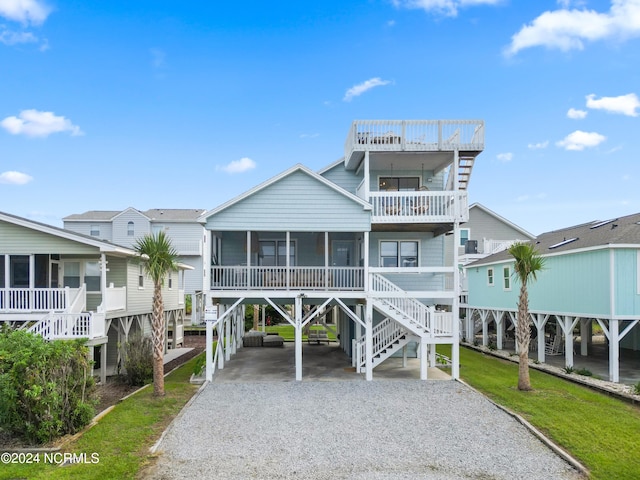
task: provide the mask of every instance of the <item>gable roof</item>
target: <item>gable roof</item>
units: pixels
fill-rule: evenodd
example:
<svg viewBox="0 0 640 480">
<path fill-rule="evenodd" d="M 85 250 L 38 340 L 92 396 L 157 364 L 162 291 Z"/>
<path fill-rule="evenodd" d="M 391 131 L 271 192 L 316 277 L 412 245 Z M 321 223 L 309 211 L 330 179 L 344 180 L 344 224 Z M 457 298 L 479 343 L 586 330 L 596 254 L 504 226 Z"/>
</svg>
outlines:
<svg viewBox="0 0 640 480">
<path fill-rule="evenodd" d="M 198 222 L 206 223 L 207 219 L 213 215 L 217 214 L 226 209 L 259 192 L 295 173 L 301 172 L 309 176 L 315 180 L 323 184 L 341 195 L 362 206 L 364 210 L 371 210 L 371 205 L 355 195 L 347 191 L 301 164 L 297 164 L 292 167 L 238 196 L 211 210 L 204 213 L 199 217 Z"/>
<path fill-rule="evenodd" d="M 137 255 L 135 251 L 129 248 L 124 247 L 105 240 L 98 239 L 94 237 L 74 232 L 68 230 L 20 217 L 4 212 L 0 212 L 0 221 L 3 221 L 30 229 L 76 242 L 98 248 L 100 252 L 109 253 L 114 253 L 129 256 Z"/>
<path fill-rule="evenodd" d="M 133 211 L 145 217 L 151 222 L 158 221 L 183 222 L 196 222 L 201 215 L 207 210 L 203 209 L 151 209 L 144 211 L 138 210 L 132 207 L 119 211 L 103 211 L 99 210 L 89 211 L 79 214 L 73 214 L 63 218 L 63 221 L 100 222 L 108 222 L 113 220 L 117 217 L 129 211 Z"/>
<path fill-rule="evenodd" d="M 517 231 L 521 233 L 526 237 L 531 240 L 537 238 L 533 234 L 524 229 L 493 211 L 487 207 L 479 203 L 475 202 L 469 208 L 470 210 L 474 208 L 481 210 L 497 219 L 499 221 L 507 225 Z"/>
<path fill-rule="evenodd" d="M 121 211 L 113 211 L 111 210 L 107 211 L 95 210 L 93 211 L 89 211 L 79 214 L 73 214 L 63 218 L 62 221 L 110 221 L 117 215 L 121 213 Z"/>
<path fill-rule="evenodd" d="M 544 233 L 537 237 L 534 243 L 539 252 L 542 256 L 574 252 L 572 251 L 619 245 L 627 245 L 640 248 L 640 213 L 602 221 L 598 220 L 557 230 Z M 502 262 L 512 258 L 507 251 L 503 251 L 469 264 L 469 267 L 478 265 Z"/>
<path fill-rule="evenodd" d="M 317 172 L 320 175 L 322 175 L 328 171 L 340 165 L 344 164 L 344 157 L 341 157 L 341 158 L 324 167 Z"/>
</svg>

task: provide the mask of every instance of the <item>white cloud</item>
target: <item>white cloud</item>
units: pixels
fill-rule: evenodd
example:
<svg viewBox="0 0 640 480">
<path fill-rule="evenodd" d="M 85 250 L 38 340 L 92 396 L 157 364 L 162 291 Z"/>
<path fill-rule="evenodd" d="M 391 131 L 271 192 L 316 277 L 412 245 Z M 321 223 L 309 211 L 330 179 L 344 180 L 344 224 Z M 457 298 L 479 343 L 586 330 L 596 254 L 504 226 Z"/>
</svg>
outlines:
<svg viewBox="0 0 640 480">
<path fill-rule="evenodd" d="M 457 16 L 459 9 L 471 6 L 482 5 L 494 5 L 499 3 L 503 0 L 392 0 L 394 5 L 393 6 L 410 9 L 421 9 L 427 12 L 436 12 L 436 13 L 452 17 Z"/>
<path fill-rule="evenodd" d="M 546 11 L 536 18 L 529 24 L 522 27 L 520 31 L 513 35 L 511 43 L 505 50 L 506 55 L 514 55 L 524 49 L 539 46 L 558 49 L 565 51 L 584 48 L 584 42 L 590 42 L 607 39 L 614 39 L 622 41 L 632 37 L 640 36 L 640 0 L 612 0 L 609 12 L 601 13 L 594 10 L 578 9 L 568 9 L 570 2 L 561 2 L 562 9 L 553 11 Z"/>
<path fill-rule="evenodd" d="M 62 116 L 57 116 L 52 112 L 44 112 L 32 109 L 20 111 L 19 117 L 11 116 L 4 119 L 0 122 L 1 126 L 10 133 L 14 135 L 25 135 L 29 137 L 46 137 L 53 133 L 68 132 L 73 136 L 84 135 L 79 126 L 73 125 L 71 121 Z"/>
<path fill-rule="evenodd" d="M 15 171 L 7 171 L 0 174 L 0 183 L 5 184 L 23 185 L 29 183 L 34 178 L 24 173 L 19 172 Z"/>
<path fill-rule="evenodd" d="M 51 10 L 46 4 L 38 0 L 0 0 L 0 17 L 4 17 L 8 20 L 18 22 L 25 25 L 28 24 L 38 25 L 43 23 L 48 16 Z"/>
<path fill-rule="evenodd" d="M 508 162 L 512 160 L 513 158 L 513 153 L 509 152 L 504 152 L 506 153 L 500 153 L 497 155 L 497 159 L 504 162 Z"/>
<path fill-rule="evenodd" d="M 319 133 L 315 133 L 311 134 L 304 133 L 299 135 L 300 138 L 315 138 L 319 137 L 320 134 Z"/>
<path fill-rule="evenodd" d="M 566 136 L 563 140 L 556 142 L 556 145 L 566 150 L 581 151 L 587 148 L 594 147 L 606 140 L 606 137 L 595 132 L 586 132 L 577 130 Z"/>
<path fill-rule="evenodd" d="M 544 149 L 548 147 L 549 143 L 548 139 L 547 141 L 537 143 L 533 144 L 532 143 L 528 144 L 528 148 L 533 150 L 540 149 Z"/>
<path fill-rule="evenodd" d="M 38 39 L 35 35 L 30 32 L 17 32 L 4 29 L 0 31 L 0 43 L 7 45 L 11 45 L 27 43 L 37 43 Z"/>
<path fill-rule="evenodd" d="M 587 101 L 586 106 L 592 109 L 599 109 L 604 110 L 610 113 L 616 113 L 634 117 L 638 116 L 637 108 L 640 108 L 640 100 L 636 94 L 630 92 L 630 94 L 614 97 L 603 97 L 599 99 L 596 99 L 594 93 L 586 96 Z"/>
<path fill-rule="evenodd" d="M 247 157 L 240 158 L 242 159 L 232 161 L 228 164 L 224 166 L 217 166 L 215 170 L 220 170 L 230 174 L 242 173 L 253 169 L 257 166 L 255 162 L 251 159 Z"/>
<path fill-rule="evenodd" d="M 391 82 L 387 80 L 383 80 L 378 77 L 374 77 L 360 84 L 354 86 L 347 90 L 344 96 L 343 100 L 347 102 L 373 88 L 390 84 Z"/>
<path fill-rule="evenodd" d="M 588 112 L 587 111 L 571 108 L 570 108 L 566 114 L 568 118 L 573 119 L 583 119 L 587 116 Z"/>
</svg>

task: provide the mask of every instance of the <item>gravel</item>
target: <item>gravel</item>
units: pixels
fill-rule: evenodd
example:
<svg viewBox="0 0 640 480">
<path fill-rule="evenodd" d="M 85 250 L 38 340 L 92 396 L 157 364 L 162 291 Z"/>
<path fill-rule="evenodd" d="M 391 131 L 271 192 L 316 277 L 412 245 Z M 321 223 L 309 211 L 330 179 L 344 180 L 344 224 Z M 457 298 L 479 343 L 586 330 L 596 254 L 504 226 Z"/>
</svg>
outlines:
<svg viewBox="0 0 640 480">
<path fill-rule="evenodd" d="M 216 383 L 208 384 L 173 423 L 158 448 L 160 456 L 147 477 L 161 480 L 205 478 L 245 479 L 415 479 L 573 479 L 582 478 L 570 466 L 553 453 L 519 423 L 474 391 L 454 381 L 378 381 L 369 382 L 314 382 Z"/>
</svg>

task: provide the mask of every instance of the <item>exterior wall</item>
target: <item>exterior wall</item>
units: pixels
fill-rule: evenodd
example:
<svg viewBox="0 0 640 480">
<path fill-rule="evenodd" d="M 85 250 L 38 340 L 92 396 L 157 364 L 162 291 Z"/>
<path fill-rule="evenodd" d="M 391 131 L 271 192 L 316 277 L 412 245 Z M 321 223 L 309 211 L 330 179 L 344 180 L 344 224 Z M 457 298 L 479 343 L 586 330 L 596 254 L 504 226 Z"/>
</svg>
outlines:
<svg viewBox="0 0 640 480">
<path fill-rule="evenodd" d="M 138 287 L 139 264 L 132 261 L 127 261 L 127 314 L 132 315 L 146 313 L 150 313 L 152 309 L 154 284 L 151 279 L 145 275 L 143 288 Z M 177 272 L 173 272 L 173 288 L 169 290 L 167 280 L 162 290 L 165 311 L 183 307 L 178 305 L 178 281 Z"/>
<path fill-rule="evenodd" d="M 140 238 L 146 234 L 150 233 L 150 223 L 148 219 L 139 212 L 133 209 L 127 209 L 113 219 L 112 226 L 112 235 L 109 240 L 117 244 L 129 247 L 133 246 L 138 238 Z M 128 236 L 128 224 L 130 221 L 134 223 L 134 236 Z"/>
<path fill-rule="evenodd" d="M 609 316 L 609 251 L 604 249 L 592 251 L 546 257 L 545 269 L 538 275 L 538 280 L 529 286 L 529 308 L 534 311 L 553 312 L 570 315 Z M 502 309 L 516 309 L 520 285 L 515 277 L 511 276 L 511 290 L 505 291 L 503 287 L 503 267 L 508 265 L 513 273 L 513 261 L 492 265 L 471 266 L 466 269 L 469 283 L 469 306 Z M 486 269 L 494 267 L 494 286 L 488 286 Z"/>
<path fill-rule="evenodd" d="M 640 253 L 640 249 L 626 248 L 624 249 L 613 249 L 614 254 L 615 274 L 614 278 L 615 290 L 615 315 L 630 315 L 640 317 L 640 286 L 639 281 Z"/>
<path fill-rule="evenodd" d="M 100 250 L 96 247 L 77 243 L 77 242 L 9 223 L 0 221 L 0 254 L 18 254 L 22 255 L 33 254 L 78 254 L 97 255 Z"/>
<path fill-rule="evenodd" d="M 197 291 L 201 291 L 206 288 L 203 282 L 204 277 L 203 272 L 203 265 L 204 267 L 203 257 L 197 256 L 192 256 L 184 257 L 185 256 L 179 258 L 179 262 L 192 266 L 194 270 L 184 270 L 184 283 L 183 287 L 185 291 L 185 294 L 192 294 Z M 173 281 L 177 282 L 179 273 L 175 273 L 176 279 Z M 179 286 L 178 283 L 175 284 Z"/>
<path fill-rule="evenodd" d="M 207 222 L 206 228 L 221 231 L 245 231 L 250 228 L 255 231 L 281 231 L 287 229 L 291 231 L 365 231 L 370 229 L 370 214 L 358 203 L 340 194 L 302 171 L 296 171 L 280 180 L 210 217 Z"/>
<path fill-rule="evenodd" d="M 355 195 L 357 188 L 363 179 L 363 174 L 356 175 L 355 172 L 347 171 L 343 162 L 322 173 L 322 176 L 349 192 Z"/>
<path fill-rule="evenodd" d="M 205 231 L 202 225 L 197 223 L 175 222 L 163 222 L 155 221 L 150 225 L 163 225 L 165 228 L 165 233 L 171 241 L 173 246 L 180 256 L 185 256 L 202 255 L 203 248 L 202 248 Z"/>
<path fill-rule="evenodd" d="M 406 170 L 396 169 L 392 170 L 370 170 L 370 191 L 379 191 L 379 177 L 421 177 L 421 185 L 427 186 L 429 190 L 436 191 L 443 190 L 444 186 L 444 175 L 442 171 L 436 174 L 431 170 Z"/>
<path fill-rule="evenodd" d="M 102 240 L 112 241 L 113 232 L 112 231 L 112 226 L 110 222 L 97 221 L 91 222 L 69 221 L 65 221 L 63 225 L 65 229 L 78 233 L 90 236 L 91 232 L 91 226 L 95 225 L 99 226 L 100 230 L 100 235 L 96 238 Z"/>
</svg>

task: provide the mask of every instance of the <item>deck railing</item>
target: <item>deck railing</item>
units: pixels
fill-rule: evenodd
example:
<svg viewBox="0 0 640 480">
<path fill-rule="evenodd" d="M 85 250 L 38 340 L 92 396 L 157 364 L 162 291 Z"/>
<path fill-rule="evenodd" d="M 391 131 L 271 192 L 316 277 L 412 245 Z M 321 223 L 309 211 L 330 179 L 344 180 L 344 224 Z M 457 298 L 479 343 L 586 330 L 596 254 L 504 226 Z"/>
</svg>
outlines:
<svg viewBox="0 0 640 480">
<path fill-rule="evenodd" d="M 34 333 L 42 336 L 48 340 L 62 339 L 85 338 L 91 339 L 105 336 L 105 316 L 103 313 L 83 312 L 85 313 L 51 313 L 28 330 Z"/>
<path fill-rule="evenodd" d="M 127 304 L 127 295 L 126 286 L 121 287 L 117 287 L 109 286 L 106 291 L 106 300 L 104 303 L 106 307 L 106 311 L 126 310 Z"/>
<path fill-rule="evenodd" d="M 39 312 L 62 311 L 67 309 L 75 297 L 78 289 L 64 288 L 8 288 L 0 289 L 0 312 Z"/>
<path fill-rule="evenodd" d="M 484 122 L 479 120 L 359 120 L 353 122 L 349 131 L 345 144 L 345 158 L 349 158 L 354 151 L 436 151 L 457 149 L 463 151 L 480 151 L 484 149 Z"/>
<path fill-rule="evenodd" d="M 372 223 L 437 223 L 459 221 L 468 221 L 468 196 L 466 191 L 383 191 L 379 192 L 371 192 L 369 201 L 372 206 Z"/>
<path fill-rule="evenodd" d="M 364 267 L 308 266 L 287 267 L 243 266 L 214 266 L 212 270 L 212 290 L 315 290 L 319 291 L 332 290 L 364 290 Z"/>
</svg>

